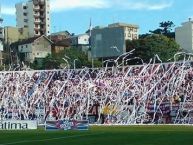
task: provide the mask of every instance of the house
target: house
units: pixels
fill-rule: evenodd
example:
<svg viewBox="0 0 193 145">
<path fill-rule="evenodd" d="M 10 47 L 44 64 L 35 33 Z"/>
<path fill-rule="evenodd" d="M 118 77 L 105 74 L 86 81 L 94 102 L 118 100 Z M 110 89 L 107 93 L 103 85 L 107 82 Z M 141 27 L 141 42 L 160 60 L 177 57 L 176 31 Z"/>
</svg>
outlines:
<svg viewBox="0 0 193 145">
<path fill-rule="evenodd" d="M 46 37 L 47 36 L 41 35 L 43 36 L 35 37 L 34 37 L 20 41 L 16 42 L 11 45 L 12 49 L 16 49 L 19 56 L 21 60 L 21 61 L 33 63 L 35 59 L 36 60 L 41 59 L 46 57 L 49 54 L 51 54 L 51 47 L 53 43 L 51 40 Z"/>
<path fill-rule="evenodd" d="M 70 44 L 69 40 L 65 39 L 65 40 L 58 41 L 53 43 L 52 46 L 52 53 L 59 53 L 64 50 L 70 48 Z"/>
<path fill-rule="evenodd" d="M 85 34 L 74 35 L 74 36 L 69 37 L 69 39 L 71 46 L 80 50 L 84 52 L 87 52 L 89 48 L 89 41 L 90 37 L 89 34 L 85 33 Z"/>
<path fill-rule="evenodd" d="M 61 32 L 52 33 L 51 36 L 50 34 L 48 38 L 54 42 L 55 43 L 59 41 L 61 41 L 70 37 L 72 35 L 67 31 L 59 31 Z"/>
</svg>

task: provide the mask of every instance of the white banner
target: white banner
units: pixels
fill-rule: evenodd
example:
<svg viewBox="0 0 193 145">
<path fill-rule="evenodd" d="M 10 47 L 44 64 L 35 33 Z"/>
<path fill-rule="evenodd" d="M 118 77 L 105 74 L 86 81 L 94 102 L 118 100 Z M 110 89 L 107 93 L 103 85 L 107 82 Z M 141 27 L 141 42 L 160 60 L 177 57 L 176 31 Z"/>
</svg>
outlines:
<svg viewBox="0 0 193 145">
<path fill-rule="evenodd" d="M 28 130 L 37 129 L 37 121 L 22 120 L 18 121 L 20 120 L 3 120 L 5 121 L 0 121 L 0 130 Z"/>
</svg>

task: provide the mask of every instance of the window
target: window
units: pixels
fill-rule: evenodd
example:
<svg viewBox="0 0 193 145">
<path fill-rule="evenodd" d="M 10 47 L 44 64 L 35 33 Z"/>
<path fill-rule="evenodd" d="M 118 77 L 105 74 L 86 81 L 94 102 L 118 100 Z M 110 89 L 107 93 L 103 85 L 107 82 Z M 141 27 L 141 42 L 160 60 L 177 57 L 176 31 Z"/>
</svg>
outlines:
<svg viewBox="0 0 193 145">
<path fill-rule="evenodd" d="M 26 16 L 27 16 L 27 13 L 24 12 L 23 15 Z"/>
<path fill-rule="evenodd" d="M 28 22 L 28 19 L 24 19 L 24 22 Z"/>
<path fill-rule="evenodd" d="M 26 48 L 28 48 L 28 45 L 26 45 Z"/>
<path fill-rule="evenodd" d="M 23 6 L 23 9 L 27 9 L 27 6 Z"/>
<path fill-rule="evenodd" d="M 36 54 L 39 55 L 39 53 Z"/>
</svg>

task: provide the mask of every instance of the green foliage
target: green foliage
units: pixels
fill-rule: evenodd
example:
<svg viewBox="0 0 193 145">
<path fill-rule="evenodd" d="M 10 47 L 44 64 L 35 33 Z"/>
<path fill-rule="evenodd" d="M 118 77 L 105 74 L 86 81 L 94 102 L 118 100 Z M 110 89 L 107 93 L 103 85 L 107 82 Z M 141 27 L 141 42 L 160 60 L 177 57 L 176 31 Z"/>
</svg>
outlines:
<svg viewBox="0 0 193 145">
<path fill-rule="evenodd" d="M 11 64 L 11 58 L 9 53 L 7 52 L 3 52 L 3 62 L 6 66 L 7 65 Z"/>
<path fill-rule="evenodd" d="M 150 59 L 154 57 L 157 54 L 163 62 L 167 62 L 167 60 L 171 58 L 178 52 L 179 52 L 180 48 L 179 46 L 174 40 L 162 35 L 158 35 L 152 34 L 154 35 L 150 35 L 144 38 L 141 38 L 137 40 L 129 41 L 131 40 L 126 41 L 127 52 L 133 49 L 135 49 L 135 51 L 133 57 L 139 57 L 143 59 L 144 61 L 144 62 L 148 63 Z"/>
<path fill-rule="evenodd" d="M 4 66 L 0 65 L 0 71 L 3 71 L 4 70 Z"/>
<path fill-rule="evenodd" d="M 32 65 L 33 69 L 54 69 L 65 68 L 69 68 L 73 69 L 74 67 L 77 68 L 88 67 L 92 67 L 92 62 L 90 61 L 88 61 L 88 57 L 85 53 L 80 50 L 73 48 L 69 48 L 71 49 L 64 49 L 66 50 L 59 52 L 61 53 L 53 53 L 52 55 L 48 55 L 45 59 L 43 59 L 42 63 L 37 62 L 37 59 Z M 101 62 L 95 60 L 94 62 L 94 66 L 97 67 L 101 66 L 102 65 Z"/>
<path fill-rule="evenodd" d="M 175 26 L 173 22 L 171 21 L 163 21 L 165 22 L 160 22 L 159 24 L 159 28 L 156 29 L 152 31 L 153 30 L 148 31 L 151 32 L 153 34 L 161 34 L 170 38 L 175 38 L 175 33 L 173 31 L 173 27 Z"/>
<path fill-rule="evenodd" d="M 6 145 L 6 144 L 15 145 L 35 145 L 33 144 L 40 145 L 192 145 L 193 139 L 193 126 L 173 125 L 137 125 L 131 126 L 133 125 L 127 125 L 129 126 L 123 125 L 125 126 L 90 126 L 88 131 L 76 131 L 72 130 L 66 131 L 63 130 L 59 131 L 49 131 L 41 130 L 13 131 L 14 130 L 8 131 L 0 131 L 1 135 L 0 138 L 0 143 Z"/>
</svg>

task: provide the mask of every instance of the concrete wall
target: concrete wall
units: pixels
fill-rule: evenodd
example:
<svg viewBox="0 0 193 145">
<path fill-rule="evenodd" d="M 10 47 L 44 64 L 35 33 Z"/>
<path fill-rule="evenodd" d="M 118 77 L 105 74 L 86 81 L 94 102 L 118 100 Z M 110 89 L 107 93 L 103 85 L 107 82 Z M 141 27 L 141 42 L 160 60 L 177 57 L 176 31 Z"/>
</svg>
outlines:
<svg viewBox="0 0 193 145">
<path fill-rule="evenodd" d="M 44 58 L 49 54 L 51 54 L 51 43 L 43 37 L 38 38 L 36 41 L 35 40 L 33 47 L 32 45 L 32 49 L 33 59 L 38 58 Z"/>
<path fill-rule="evenodd" d="M 125 38 L 124 35 L 124 28 L 118 27 L 110 28 L 106 27 L 108 28 L 97 29 L 93 29 L 92 31 L 91 38 L 91 54 L 93 58 L 108 57 L 113 57 L 118 56 L 126 52 Z"/>
<path fill-rule="evenodd" d="M 33 42 L 32 44 L 27 44 L 19 45 L 18 48 L 19 52 L 22 53 L 32 53 L 32 46 Z"/>
<path fill-rule="evenodd" d="M 11 27 L 5 27 L 4 30 L 4 36 L 5 44 L 16 42 L 16 41 L 29 38 L 29 33 L 27 28 L 23 28 Z"/>
<path fill-rule="evenodd" d="M 26 24 L 28 23 L 24 23 L 24 20 L 25 18 L 23 14 L 24 12 L 23 6 L 26 6 L 26 3 L 19 3 L 15 5 L 16 9 L 16 17 L 17 27 L 20 28 L 24 27 L 25 24 L 28 25 Z"/>
<path fill-rule="evenodd" d="M 50 4 L 49 0 L 45 0 L 45 4 L 46 2 L 45 7 L 45 16 L 46 14 L 45 23 L 46 32 L 45 35 L 47 36 L 51 34 L 50 31 L 50 23 L 51 25 L 50 21 L 50 17 L 51 19 L 50 14 Z"/>
<path fill-rule="evenodd" d="M 188 52 L 191 52 L 192 54 L 193 50 L 193 22 L 191 21 L 189 22 L 187 22 L 183 23 L 181 27 L 177 27 L 175 30 L 175 37 L 177 38 L 175 38 L 177 43 L 179 44 L 182 49 Z"/>
<path fill-rule="evenodd" d="M 28 17 L 28 23 L 29 33 L 30 37 L 34 37 L 35 36 L 34 27 L 35 27 L 34 20 L 34 13 L 33 9 L 34 5 L 33 7 L 33 2 L 31 1 L 32 2 L 27 2 L 27 5 L 28 9 L 27 7 Z M 37 34 L 40 35 L 40 33 Z"/>
</svg>

